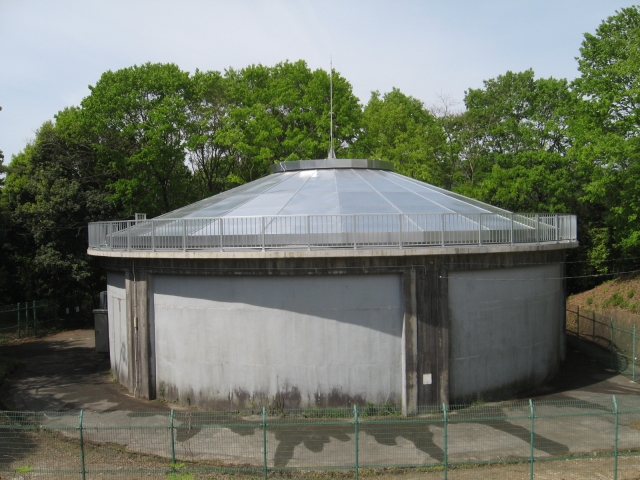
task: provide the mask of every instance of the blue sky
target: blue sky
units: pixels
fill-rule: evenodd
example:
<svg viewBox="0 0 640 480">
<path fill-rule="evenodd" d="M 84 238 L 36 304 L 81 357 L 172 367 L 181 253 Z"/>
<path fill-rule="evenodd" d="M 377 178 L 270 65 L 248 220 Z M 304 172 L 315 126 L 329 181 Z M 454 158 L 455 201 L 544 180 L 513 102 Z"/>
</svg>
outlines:
<svg viewBox="0 0 640 480">
<path fill-rule="evenodd" d="M 482 81 L 507 72 L 533 68 L 538 77 L 574 78 L 578 74 L 576 58 L 585 32 L 594 32 L 603 19 L 634 2 L 602 0 L 494 0 L 397 0 L 393 1 L 359 0 L 264 0 L 210 0 L 206 1 L 122 0 L 0 0 L 0 121 L 0 147 L 8 160 L 25 146 L 39 126 L 66 106 L 77 105 L 104 72 L 147 62 L 174 62 L 186 71 L 237 68 L 259 63 L 271 66 L 279 61 L 305 59 L 311 68 L 328 68 L 330 55 L 335 69 L 350 81 L 361 102 L 366 102 L 374 89 L 385 93 L 394 86 L 432 106 L 442 95 L 462 103 L 465 89 L 482 87 Z"/>
</svg>

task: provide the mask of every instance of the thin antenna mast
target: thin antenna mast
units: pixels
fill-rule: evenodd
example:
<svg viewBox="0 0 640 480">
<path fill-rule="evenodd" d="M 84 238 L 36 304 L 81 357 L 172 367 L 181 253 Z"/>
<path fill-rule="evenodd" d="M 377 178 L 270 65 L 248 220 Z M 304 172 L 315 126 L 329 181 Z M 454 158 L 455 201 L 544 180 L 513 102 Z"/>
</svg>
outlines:
<svg viewBox="0 0 640 480">
<path fill-rule="evenodd" d="M 330 56 L 330 146 L 328 154 L 328 159 L 335 159 L 336 157 L 334 149 L 333 130 L 333 94 L 332 73 L 333 75 L 332 60 Z"/>
</svg>

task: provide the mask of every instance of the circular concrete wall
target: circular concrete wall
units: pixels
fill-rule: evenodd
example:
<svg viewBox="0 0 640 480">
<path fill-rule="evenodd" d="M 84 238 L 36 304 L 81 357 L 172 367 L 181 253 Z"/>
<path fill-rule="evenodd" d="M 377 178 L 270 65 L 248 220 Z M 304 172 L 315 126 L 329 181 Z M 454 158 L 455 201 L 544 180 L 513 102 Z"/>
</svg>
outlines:
<svg viewBox="0 0 640 480">
<path fill-rule="evenodd" d="M 265 252 L 225 252 L 154 254 L 147 252 L 104 252 L 102 263 L 108 271 L 109 312 L 112 367 L 119 380 L 137 395 L 214 408 L 237 408 L 276 404 L 288 408 L 392 402 L 409 414 L 418 405 L 500 398 L 540 384 L 557 370 L 563 354 L 564 297 L 563 278 L 565 245 L 530 245 L 402 250 Z"/>
</svg>

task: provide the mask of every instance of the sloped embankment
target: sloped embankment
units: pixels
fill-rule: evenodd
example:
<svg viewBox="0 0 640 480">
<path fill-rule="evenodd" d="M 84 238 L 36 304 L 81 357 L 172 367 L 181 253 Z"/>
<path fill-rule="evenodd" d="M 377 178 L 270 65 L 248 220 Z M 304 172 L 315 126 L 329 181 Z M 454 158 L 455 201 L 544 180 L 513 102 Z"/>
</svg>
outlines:
<svg viewBox="0 0 640 480">
<path fill-rule="evenodd" d="M 582 310 L 599 312 L 616 311 L 620 313 L 628 313 L 636 315 L 640 322 L 640 275 L 635 275 L 622 277 L 608 281 L 588 291 L 568 297 L 567 301 L 567 305 L 573 307 L 578 307 Z"/>
</svg>

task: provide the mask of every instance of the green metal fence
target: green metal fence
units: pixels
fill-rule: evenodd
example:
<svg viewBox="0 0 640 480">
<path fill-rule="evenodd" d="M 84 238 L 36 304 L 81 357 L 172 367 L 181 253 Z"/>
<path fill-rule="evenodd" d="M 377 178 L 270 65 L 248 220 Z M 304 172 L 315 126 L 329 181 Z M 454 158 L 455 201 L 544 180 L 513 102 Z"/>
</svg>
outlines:
<svg viewBox="0 0 640 480">
<path fill-rule="evenodd" d="M 635 324 L 622 323 L 611 317 L 591 311 L 581 310 L 577 307 L 567 306 L 567 338 L 571 345 L 597 360 L 606 366 L 636 381 L 640 372 L 637 365 L 638 338 Z"/>
<path fill-rule="evenodd" d="M 494 404 L 422 407 L 414 415 L 403 417 L 389 407 L 315 410 L 209 412 L 186 410 L 147 412 L 0 412 L 0 478 L 69 478 L 78 479 L 111 478 L 197 479 L 222 478 L 226 475 L 269 478 L 282 477 L 402 478 L 453 479 L 484 478 L 526 479 L 537 478 L 637 478 L 640 474 L 640 397 L 626 396 L 559 400 L 506 402 Z"/>
<path fill-rule="evenodd" d="M 35 301 L 25 302 L 0 307 L 0 336 L 15 336 L 19 338 L 38 334 L 38 329 L 56 320 L 57 304 L 49 300 L 33 300 Z"/>
</svg>

